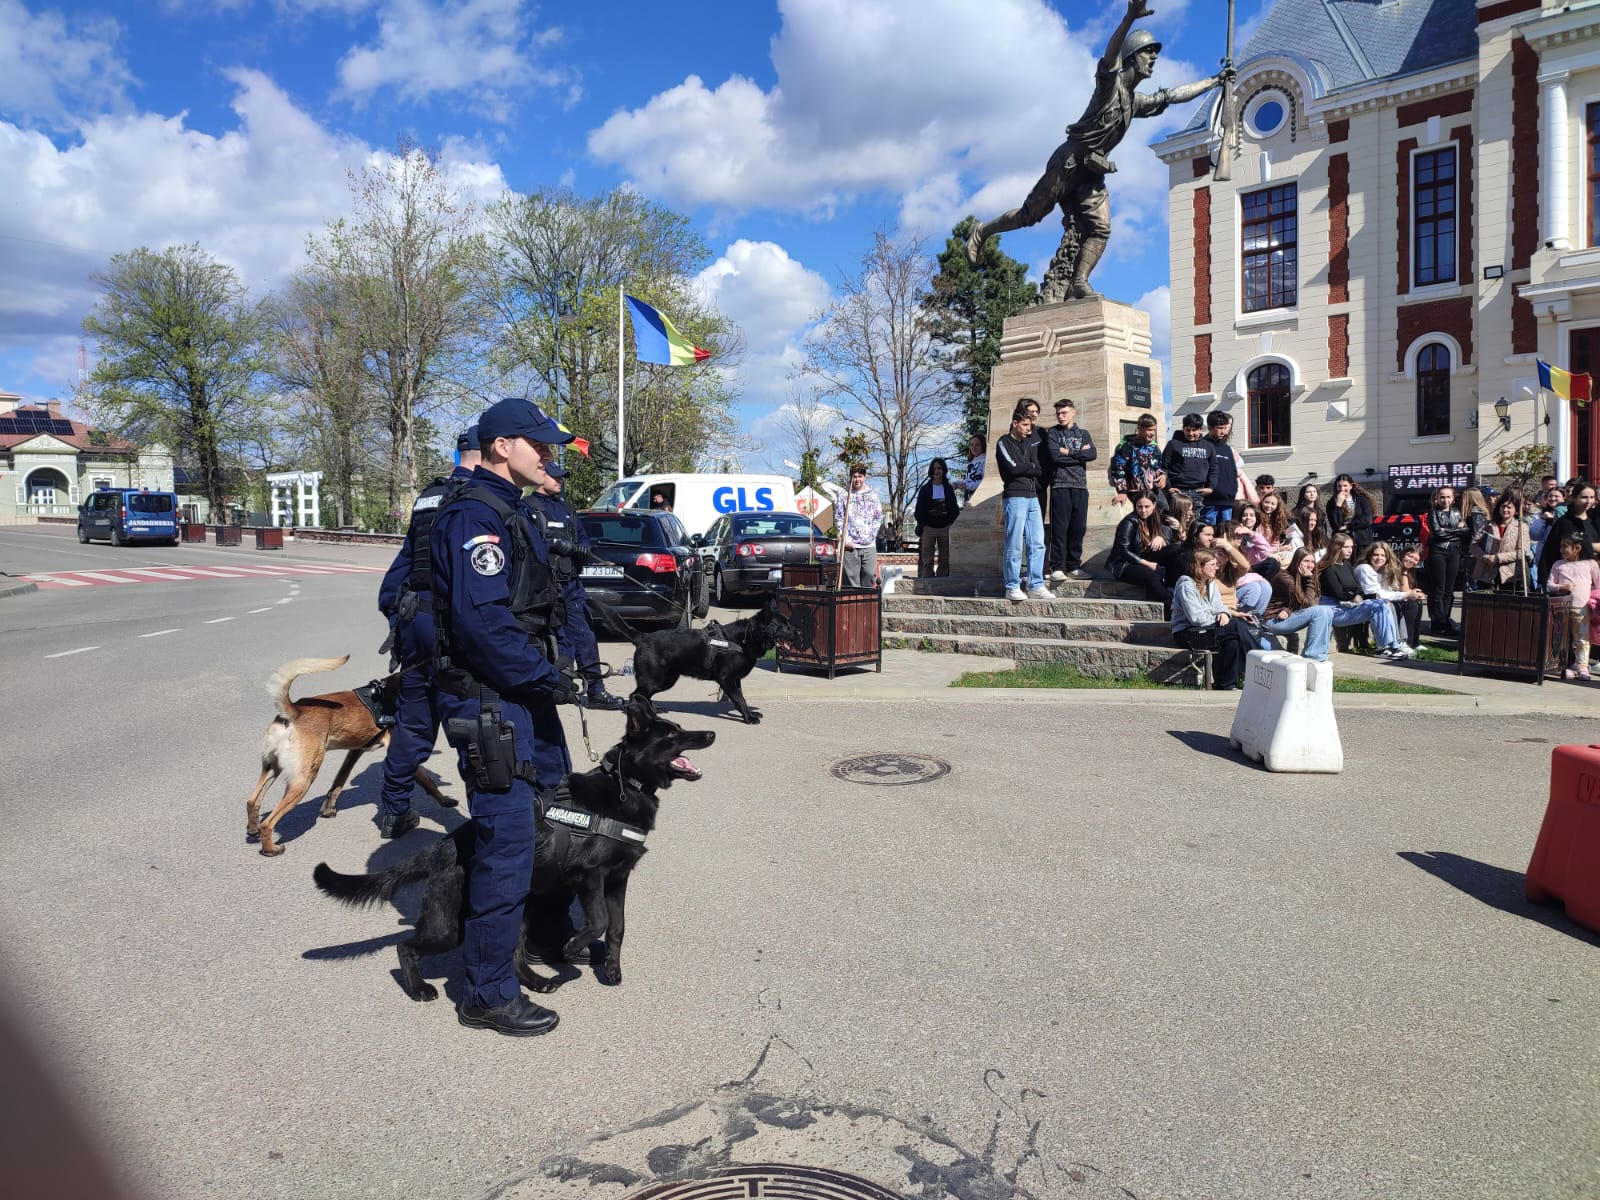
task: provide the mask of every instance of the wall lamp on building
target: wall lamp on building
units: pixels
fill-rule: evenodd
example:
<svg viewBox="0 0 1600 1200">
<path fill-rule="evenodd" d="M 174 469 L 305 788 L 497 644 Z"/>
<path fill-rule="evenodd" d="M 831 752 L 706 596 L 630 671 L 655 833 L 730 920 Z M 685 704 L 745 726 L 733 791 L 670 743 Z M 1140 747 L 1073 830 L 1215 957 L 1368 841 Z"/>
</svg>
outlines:
<svg viewBox="0 0 1600 1200">
<path fill-rule="evenodd" d="M 1484 268 L 1483 275 L 1485 280 L 1501 279 L 1504 273 L 1503 265 L 1489 265 Z"/>
<path fill-rule="evenodd" d="M 1493 410 L 1503 430 L 1510 431 L 1511 427 L 1511 419 L 1509 413 L 1509 402 L 1504 396 L 1493 404 Z"/>
</svg>

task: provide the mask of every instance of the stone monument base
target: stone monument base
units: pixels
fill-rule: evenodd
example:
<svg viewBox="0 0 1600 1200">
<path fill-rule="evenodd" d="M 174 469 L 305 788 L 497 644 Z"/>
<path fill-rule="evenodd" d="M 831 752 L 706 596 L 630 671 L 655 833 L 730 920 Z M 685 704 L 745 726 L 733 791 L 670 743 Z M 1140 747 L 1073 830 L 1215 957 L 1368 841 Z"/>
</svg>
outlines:
<svg viewBox="0 0 1600 1200">
<path fill-rule="evenodd" d="M 994 456 L 995 442 L 1009 431 L 1012 412 L 1020 399 L 1032 398 L 1040 404 L 1039 433 L 1055 424 L 1054 401 L 1071 398 L 1077 406 L 1077 423 L 1092 436 L 1099 456 L 1085 467 L 1090 500 L 1084 547 L 1085 566 L 1100 567 L 1111 544 L 1116 525 L 1130 510 L 1127 504 L 1116 505 L 1106 474 L 1113 449 L 1141 414 L 1152 413 L 1165 429 L 1160 366 L 1151 356 L 1150 318 L 1143 310 L 1101 297 L 1033 307 L 1005 320 L 999 361 L 991 377 L 988 445 L 984 481 L 951 529 L 952 577 L 993 578 L 1001 574 L 1004 534 L 1002 484 Z"/>
</svg>

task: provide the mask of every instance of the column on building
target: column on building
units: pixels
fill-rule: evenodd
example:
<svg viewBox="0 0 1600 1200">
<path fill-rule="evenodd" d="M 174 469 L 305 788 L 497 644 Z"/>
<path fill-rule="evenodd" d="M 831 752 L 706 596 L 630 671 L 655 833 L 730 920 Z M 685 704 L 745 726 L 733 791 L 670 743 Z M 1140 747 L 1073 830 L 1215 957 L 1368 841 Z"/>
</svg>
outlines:
<svg viewBox="0 0 1600 1200">
<path fill-rule="evenodd" d="M 1543 210 L 1545 217 L 1544 239 L 1548 247 L 1559 250 L 1570 249 L 1570 183 L 1567 72 L 1561 71 L 1538 77 L 1543 89 L 1544 177 Z"/>
</svg>

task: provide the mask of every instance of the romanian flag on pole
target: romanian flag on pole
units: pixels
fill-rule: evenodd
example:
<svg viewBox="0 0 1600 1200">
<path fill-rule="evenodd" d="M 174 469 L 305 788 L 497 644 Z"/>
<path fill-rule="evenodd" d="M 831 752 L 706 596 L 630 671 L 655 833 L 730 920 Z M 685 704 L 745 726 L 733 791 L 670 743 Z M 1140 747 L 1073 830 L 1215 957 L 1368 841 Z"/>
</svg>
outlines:
<svg viewBox="0 0 1600 1200">
<path fill-rule="evenodd" d="M 1581 407 L 1587 406 L 1592 398 L 1592 377 L 1589 373 L 1575 374 L 1538 359 L 1537 365 L 1540 387 L 1577 404 Z"/>
<path fill-rule="evenodd" d="M 635 334 L 637 359 L 641 362 L 672 366 L 691 365 L 709 358 L 712 352 L 695 346 L 681 334 L 669 319 L 652 306 L 630 296 L 625 296 L 626 302 L 632 321 Z"/>
</svg>

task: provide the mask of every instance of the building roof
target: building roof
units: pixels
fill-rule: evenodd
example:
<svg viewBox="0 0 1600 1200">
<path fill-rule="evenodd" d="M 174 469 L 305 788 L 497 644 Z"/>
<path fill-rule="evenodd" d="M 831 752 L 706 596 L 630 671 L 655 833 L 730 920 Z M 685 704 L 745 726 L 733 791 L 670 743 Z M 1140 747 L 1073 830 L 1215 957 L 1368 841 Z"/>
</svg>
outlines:
<svg viewBox="0 0 1600 1200">
<path fill-rule="evenodd" d="M 42 406 L 20 406 L 11 411 L 0 415 L 0 451 L 10 451 L 41 436 L 51 436 L 81 451 L 121 454 L 136 452 L 137 447 L 127 440 L 113 436 L 95 434 L 87 424 L 61 416 Z"/>
<path fill-rule="evenodd" d="M 1288 59 L 1299 64 L 1311 79 L 1316 97 L 1382 79 L 1403 76 L 1478 57 L 1476 0 L 1277 0 L 1236 59 L 1241 77 L 1248 74 L 1252 60 L 1268 58 Z M 1214 104 L 1201 104 L 1186 128 L 1187 132 L 1210 125 Z"/>
</svg>

